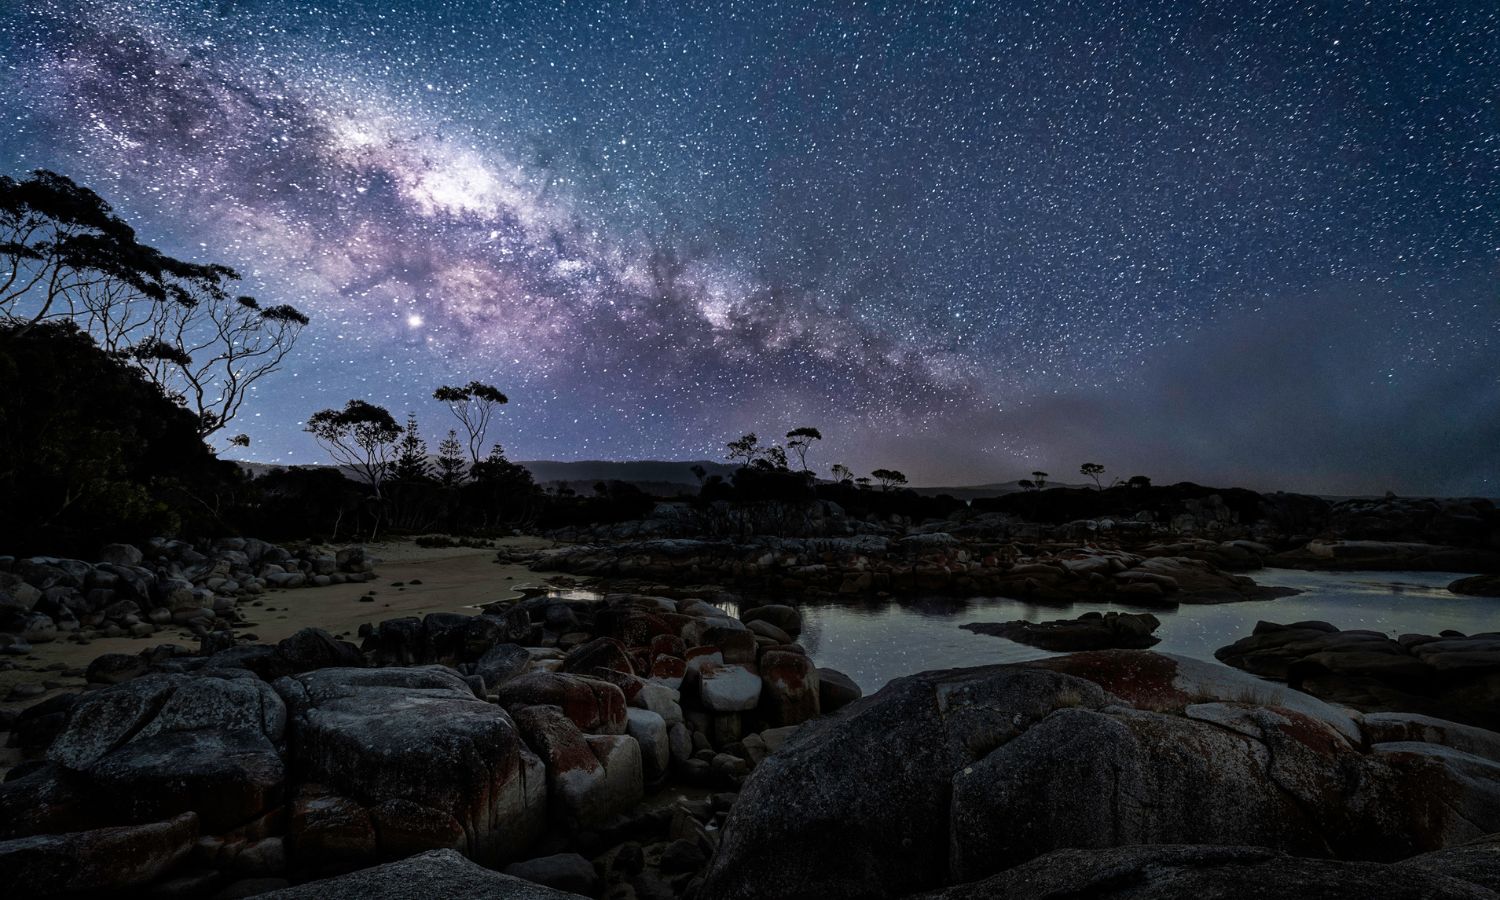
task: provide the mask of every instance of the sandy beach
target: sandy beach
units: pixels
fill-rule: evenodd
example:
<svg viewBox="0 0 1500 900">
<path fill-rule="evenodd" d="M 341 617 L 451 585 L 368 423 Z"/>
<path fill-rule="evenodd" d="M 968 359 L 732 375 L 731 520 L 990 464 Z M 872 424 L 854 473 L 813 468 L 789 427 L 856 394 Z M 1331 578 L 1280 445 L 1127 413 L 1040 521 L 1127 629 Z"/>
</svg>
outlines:
<svg viewBox="0 0 1500 900">
<path fill-rule="evenodd" d="M 550 546 L 552 542 L 531 536 L 503 539 L 490 548 L 424 548 L 407 541 L 364 544 L 368 554 L 377 560 L 375 581 L 321 587 L 268 591 L 257 598 L 241 600 L 238 609 L 249 624 L 237 633 L 254 635 L 262 642 L 275 642 L 305 627 L 318 627 L 357 643 L 358 626 L 401 616 L 440 611 L 474 612 L 478 604 L 515 596 L 519 588 L 542 585 L 544 578 L 522 566 L 497 562 L 497 547 L 528 549 Z M 64 640 L 34 645 L 32 654 L 13 660 L 16 667 L 0 672 L 0 697 L 8 697 L 15 684 L 42 683 L 48 687 L 47 695 L 0 703 L 0 709 L 17 709 L 31 705 L 59 690 L 75 689 L 85 683 L 81 672 L 94 658 L 109 653 L 135 653 L 166 642 L 196 649 L 199 640 L 184 629 L 169 627 L 143 638 L 122 637 L 98 639 L 85 644 Z M 374 602 L 361 602 L 360 597 L 374 593 Z"/>
</svg>

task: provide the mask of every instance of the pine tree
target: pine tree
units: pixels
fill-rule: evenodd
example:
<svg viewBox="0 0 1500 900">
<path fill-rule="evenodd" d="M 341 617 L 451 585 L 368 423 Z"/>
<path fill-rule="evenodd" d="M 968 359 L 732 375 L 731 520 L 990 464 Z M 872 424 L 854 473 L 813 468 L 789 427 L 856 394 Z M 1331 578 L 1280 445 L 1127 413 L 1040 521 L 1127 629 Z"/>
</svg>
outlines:
<svg viewBox="0 0 1500 900">
<path fill-rule="evenodd" d="M 410 483 L 426 481 L 432 479 L 431 464 L 427 457 L 427 444 L 421 437 L 417 421 L 414 413 L 409 413 L 402 437 L 397 446 L 397 456 L 394 468 L 395 481 Z"/>
<path fill-rule="evenodd" d="M 460 442 L 455 429 L 450 429 L 445 439 L 439 444 L 437 461 L 438 479 L 443 486 L 448 487 L 456 486 L 464 480 L 466 466 L 463 446 Z"/>
</svg>

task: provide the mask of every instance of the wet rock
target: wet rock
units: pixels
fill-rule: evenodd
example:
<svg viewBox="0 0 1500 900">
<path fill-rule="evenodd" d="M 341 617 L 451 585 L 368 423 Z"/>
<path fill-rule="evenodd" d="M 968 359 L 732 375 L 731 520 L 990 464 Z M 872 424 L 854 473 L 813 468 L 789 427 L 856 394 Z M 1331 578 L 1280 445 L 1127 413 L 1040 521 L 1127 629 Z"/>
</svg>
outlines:
<svg viewBox="0 0 1500 900">
<path fill-rule="evenodd" d="M 795 608 L 786 605 L 772 604 L 757 607 L 743 611 L 739 618 L 748 626 L 755 621 L 765 621 L 794 638 L 800 635 L 802 628 L 802 616 Z"/>
<path fill-rule="evenodd" d="M 835 669 L 824 667 L 817 668 L 819 691 L 819 703 L 821 712 L 825 714 L 834 712 L 861 698 L 862 690 L 849 676 Z"/>
<path fill-rule="evenodd" d="M 1036 623 L 1020 620 L 998 623 L 969 623 L 962 626 L 965 630 L 1004 638 L 1046 650 L 1068 652 L 1083 650 L 1122 649 L 1143 649 L 1158 643 L 1160 639 L 1151 634 L 1160 626 L 1160 620 L 1155 615 L 1111 612 L 1102 613 L 1090 611 L 1075 619 L 1059 620 Z"/>
</svg>

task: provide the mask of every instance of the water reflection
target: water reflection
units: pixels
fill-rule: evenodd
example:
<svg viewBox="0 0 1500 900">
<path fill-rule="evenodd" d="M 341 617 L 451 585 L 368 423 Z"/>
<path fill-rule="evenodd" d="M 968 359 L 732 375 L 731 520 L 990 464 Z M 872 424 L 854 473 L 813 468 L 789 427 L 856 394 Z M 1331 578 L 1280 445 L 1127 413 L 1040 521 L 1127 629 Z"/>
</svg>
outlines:
<svg viewBox="0 0 1500 900">
<path fill-rule="evenodd" d="M 1181 607 L 1175 611 L 1152 611 L 1163 621 L 1155 649 L 1213 661 L 1213 651 L 1248 634 L 1258 620 L 1289 622 L 1323 619 L 1343 629 L 1367 629 L 1393 636 L 1453 629 L 1469 633 L 1500 629 L 1500 601 L 1450 594 L 1445 588 L 1458 574 L 1417 572 L 1375 573 L 1315 573 L 1286 570 L 1264 570 L 1253 575 L 1259 583 L 1299 588 L 1305 593 L 1283 599 Z M 858 601 L 834 604 L 803 604 L 804 631 L 800 641 L 819 664 L 846 672 L 869 693 L 896 677 L 922 670 L 1020 661 L 1054 654 L 999 638 L 964 631 L 957 626 L 970 621 L 1044 620 L 1076 616 L 1089 610 L 1137 611 L 1134 607 L 1108 603 L 1047 605 L 999 598 L 971 599 L 926 598 L 905 602 Z"/>
</svg>

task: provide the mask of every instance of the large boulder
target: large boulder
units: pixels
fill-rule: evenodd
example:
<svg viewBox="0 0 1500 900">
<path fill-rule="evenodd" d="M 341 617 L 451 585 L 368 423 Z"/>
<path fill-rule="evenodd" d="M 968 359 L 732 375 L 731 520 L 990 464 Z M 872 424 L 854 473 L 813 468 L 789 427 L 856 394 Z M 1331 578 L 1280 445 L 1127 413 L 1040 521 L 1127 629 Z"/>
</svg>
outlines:
<svg viewBox="0 0 1500 900">
<path fill-rule="evenodd" d="M 1439 871 L 1426 871 L 1409 865 L 1296 858 L 1265 848 L 1238 846 L 1157 845 L 1102 849 L 1071 849 L 1055 851 L 988 878 L 921 895 L 920 900 L 1038 900 L 1061 897 L 1087 897 L 1102 900 L 1199 900 L 1206 898 L 1254 897 L 1258 900 L 1364 900 L 1375 897 L 1391 900 L 1489 900 L 1495 896 L 1481 884 Z"/>
<path fill-rule="evenodd" d="M 751 710 L 758 705 L 762 689 L 762 680 L 758 675 L 741 665 L 706 663 L 697 668 L 698 675 L 700 700 L 705 709 L 715 712 L 735 712 Z"/>
<path fill-rule="evenodd" d="M 623 734 L 626 726 L 626 698 L 620 687 L 601 679 L 578 675 L 547 672 L 530 672 L 509 680 L 501 686 L 497 694 L 499 704 L 510 708 L 528 705 L 552 705 L 561 708 L 580 729 L 594 733 Z"/>
<path fill-rule="evenodd" d="M 1380 632 L 1364 630 L 1341 631 L 1325 622 L 1302 622 L 1285 625 L 1258 621 L 1252 634 L 1216 651 L 1215 656 L 1226 664 L 1285 682 L 1322 698 L 1368 712 L 1406 712 L 1463 722 L 1492 730 L 1500 727 L 1500 631 L 1466 636 L 1451 631 L 1438 636 L 1406 634 L 1395 640 Z"/>
<path fill-rule="evenodd" d="M 843 672 L 828 667 L 819 667 L 817 671 L 821 712 L 826 713 L 834 712 L 861 698 L 862 690 L 852 678 Z"/>
<path fill-rule="evenodd" d="M 276 692 L 247 670 L 207 670 L 194 675 L 172 674 L 148 675 L 88 694 L 72 708 L 67 724 L 46 753 L 60 776 L 81 786 L 95 808 L 122 824 L 155 821 L 194 810 L 204 831 L 216 833 L 245 824 L 281 804 L 285 791 L 286 771 L 282 756 L 287 712 Z"/>
<path fill-rule="evenodd" d="M 582 900 L 581 895 L 563 892 L 519 878 L 490 870 L 474 863 L 453 850 L 434 850 L 397 861 L 336 877 L 258 895 L 265 900 L 416 900 L 439 897 L 449 900 Z"/>
<path fill-rule="evenodd" d="M 802 626 L 802 618 L 798 610 L 790 606 L 778 604 L 768 604 L 743 611 L 738 618 L 747 625 L 757 621 L 767 622 L 794 638 L 801 634 Z"/>
<path fill-rule="evenodd" d="M 811 660 L 804 654 L 778 650 L 769 650 L 762 654 L 759 665 L 762 682 L 761 710 L 773 726 L 797 725 L 820 714 L 820 692 L 819 675 Z"/>
<path fill-rule="evenodd" d="M 496 862 L 516 858 L 530 845 L 545 824 L 545 794 L 540 763 L 521 740 L 505 710 L 476 698 L 465 680 L 441 667 L 370 669 L 330 668 L 278 680 L 276 689 L 286 701 L 291 717 L 294 770 L 299 780 L 324 785 L 366 807 L 374 817 L 381 855 L 396 856 L 434 847 L 453 847 L 482 862 Z"/>
<path fill-rule="evenodd" d="M 559 707 L 546 705 L 520 707 L 515 714 L 515 720 L 527 742 L 540 756 L 544 764 L 553 820 L 566 828 L 594 826 L 633 807 L 643 796 L 644 778 L 640 746 L 628 735 L 586 735 Z"/>
<path fill-rule="evenodd" d="M 1500 764 L 1450 747 L 1413 743 L 1365 746 L 1354 718 L 1314 698 L 1208 663 L 1141 651 L 1099 651 L 1029 663 L 927 673 L 896 680 L 877 694 L 804 726 L 753 772 L 732 811 L 701 896 L 710 899 L 750 897 L 894 897 L 989 876 L 1060 848 L 1194 842 L 1262 846 L 1296 855 L 1395 860 L 1500 830 Z"/>
<path fill-rule="evenodd" d="M 0 842 L 0 895 L 16 898 L 75 896 L 125 890 L 154 881 L 190 854 L 198 834 L 198 818 L 190 811 L 166 821 L 61 834 L 40 835 Z"/>
</svg>

